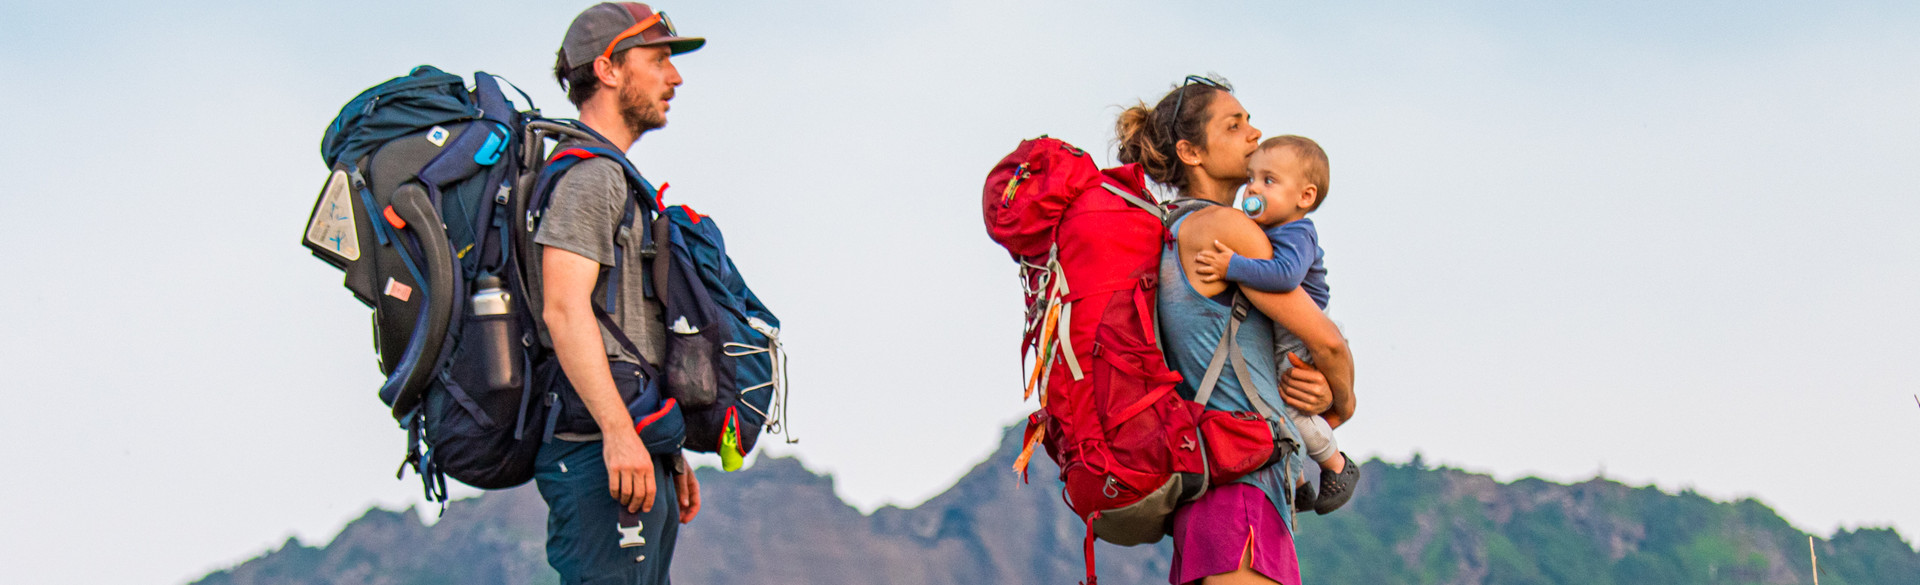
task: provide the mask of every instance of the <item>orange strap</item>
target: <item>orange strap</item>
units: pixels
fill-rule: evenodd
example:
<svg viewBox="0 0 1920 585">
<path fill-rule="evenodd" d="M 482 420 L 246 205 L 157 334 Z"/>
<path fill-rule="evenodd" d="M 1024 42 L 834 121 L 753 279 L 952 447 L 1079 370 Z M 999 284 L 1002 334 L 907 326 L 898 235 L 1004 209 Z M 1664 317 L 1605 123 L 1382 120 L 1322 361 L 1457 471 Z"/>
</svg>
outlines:
<svg viewBox="0 0 1920 585">
<path fill-rule="evenodd" d="M 660 20 L 660 14 L 656 13 L 642 20 L 618 35 L 611 41 L 603 52 L 602 56 L 610 59 L 615 47 L 622 41 L 628 38 L 639 34 L 644 30 L 659 22 Z"/>
<path fill-rule="evenodd" d="M 1024 478 L 1028 466 L 1037 445 L 1041 442 L 1045 435 L 1045 427 L 1039 427 L 1033 431 L 1029 433 L 1023 449 L 1013 465 L 1013 470 Z"/>
<path fill-rule="evenodd" d="M 1060 305 L 1056 304 L 1049 307 L 1042 320 L 1042 328 L 1038 341 L 1035 346 L 1037 360 L 1023 397 L 1023 401 L 1032 397 L 1034 391 L 1038 384 L 1043 372 L 1051 367 L 1053 359 L 1051 349 L 1052 336 L 1057 325 Z"/>
<path fill-rule="evenodd" d="M 382 214 L 389 224 L 398 229 L 405 229 L 407 224 L 397 213 L 390 204 L 383 209 Z"/>
</svg>

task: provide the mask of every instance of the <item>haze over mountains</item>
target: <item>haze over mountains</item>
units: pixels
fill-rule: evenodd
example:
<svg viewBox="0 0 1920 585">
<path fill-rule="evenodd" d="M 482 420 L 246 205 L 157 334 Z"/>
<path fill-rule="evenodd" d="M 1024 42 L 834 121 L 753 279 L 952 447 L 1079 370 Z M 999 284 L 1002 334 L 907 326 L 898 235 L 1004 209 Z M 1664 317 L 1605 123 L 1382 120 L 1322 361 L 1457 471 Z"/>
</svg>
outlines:
<svg viewBox="0 0 1920 585">
<path fill-rule="evenodd" d="M 1408 464 L 1364 463 L 1362 491 L 1348 507 L 1329 516 L 1302 516 L 1298 539 L 1306 583 L 1541 585 L 1560 584 L 1794 584 L 1812 582 L 1807 537 L 1757 500 L 1718 503 L 1690 492 L 1673 494 L 1596 479 L 1569 486 L 1530 478 L 1503 484 L 1484 476 L 1447 468 L 1426 468 L 1418 458 Z M 835 496 L 832 477 L 812 473 L 792 458 L 768 458 L 739 473 L 700 469 L 706 502 L 699 520 L 684 528 L 672 569 L 679 583 L 888 584 L 1077 583 L 1084 578 L 1080 551 L 1083 526 L 1059 499 L 1056 469 L 1043 457 L 1035 458 L 1030 485 L 1018 485 L 1008 469 L 1018 450 L 1018 431 L 1009 431 L 996 452 L 944 493 L 915 508 L 884 507 L 865 516 Z M 194 585 L 279 585 L 362 584 L 392 585 L 557 583 L 543 556 L 545 506 L 531 486 L 455 502 L 438 523 L 426 527 L 412 511 L 371 510 L 324 547 L 309 547 L 291 539 L 282 548 L 200 579 Z M 1822 583 L 1832 585 L 1920 583 L 1920 555 L 1892 529 L 1860 529 L 1816 539 Z M 1156 545 L 1127 548 L 1097 546 L 1101 583 L 1165 583 L 1171 550 L 1164 540 Z"/>
</svg>

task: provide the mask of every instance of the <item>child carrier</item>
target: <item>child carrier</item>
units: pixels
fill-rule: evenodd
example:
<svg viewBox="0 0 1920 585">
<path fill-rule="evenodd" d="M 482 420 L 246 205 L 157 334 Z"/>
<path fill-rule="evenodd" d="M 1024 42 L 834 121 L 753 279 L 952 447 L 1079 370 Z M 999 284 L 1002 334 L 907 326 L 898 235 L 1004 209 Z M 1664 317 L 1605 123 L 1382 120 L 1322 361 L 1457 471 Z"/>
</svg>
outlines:
<svg viewBox="0 0 1920 585">
<path fill-rule="evenodd" d="M 1044 136 L 1024 141 L 989 172 L 983 196 L 983 211 L 989 236 L 1016 260 L 1027 306 L 1021 352 L 1036 359 L 1026 384 L 1026 397 L 1038 396 L 1042 408 L 1029 416 L 1023 451 L 1013 467 L 1023 475 L 1035 447 L 1042 445 L 1060 468 L 1064 499 L 1088 526 L 1084 547 L 1089 585 L 1096 582 L 1093 549 L 1094 538 L 1125 546 L 1156 542 L 1169 531 L 1172 512 L 1180 504 L 1203 495 L 1209 484 L 1235 479 L 1218 468 L 1209 441 L 1233 442 L 1234 467 L 1244 473 L 1270 462 L 1278 445 L 1262 417 L 1208 411 L 1179 392 L 1183 377 L 1169 369 L 1159 345 L 1156 316 L 1160 253 L 1169 240 L 1164 221 L 1167 212 L 1147 190 L 1142 169 L 1136 164 L 1101 170 L 1084 151 L 1062 141 Z M 1267 457 L 1251 460 L 1265 444 Z"/>
<path fill-rule="evenodd" d="M 445 475 L 480 488 L 508 488 L 530 479 L 535 442 L 524 440 L 523 426 L 530 412 L 527 371 L 531 357 L 523 336 L 529 320 L 506 232 L 511 207 L 528 170 L 519 154 L 528 145 L 524 127 L 537 113 L 517 111 L 491 75 L 476 72 L 471 92 L 461 78 L 424 65 L 405 76 L 374 86 L 348 102 L 325 132 L 321 152 L 330 172 L 302 239 L 314 255 L 345 272 L 345 286 L 373 310 L 374 345 L 384 380 L 378 393 L 410 436 L 405 464 L 421 475 L 429 500 L 445 500 Z"/>
</svg>

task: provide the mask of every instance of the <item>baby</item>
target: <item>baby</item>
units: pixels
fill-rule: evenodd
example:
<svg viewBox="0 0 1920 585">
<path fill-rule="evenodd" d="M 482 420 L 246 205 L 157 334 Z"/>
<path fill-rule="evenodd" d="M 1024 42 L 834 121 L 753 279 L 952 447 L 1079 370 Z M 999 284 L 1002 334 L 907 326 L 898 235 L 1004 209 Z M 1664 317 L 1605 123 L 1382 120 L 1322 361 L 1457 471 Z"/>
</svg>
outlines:
<svg viewBox="0 0 1920 585">
<path fill-rule="evenodd" d="M 1328 192 L 1329 160 L 1320 146 L 1309 138 L 1289 135 L 1266 139 L 1248 159 L 1249 180 L 1241 208 L 1264 229 L 1273 246 L 1272 260 L 1247 259 L 1215 241 L 1215 250 L 1198 253 L 1196 270 L 1206 283 L 1226 279 L 1255 290 L 1284 293 L 1302 287 L 1323 311 L 1330 299 L 1317 232 L 1308 214 L 1318 209 Z M 1322 471 L 1317 495 L 1304 484 L 1296 491 L 1296 510 L 1310 508 L 1323 515 L 1337 509 L 1351 497 L 1360 470 L 1339 450 L 1328 421 L 1317 415 L 1308 415 L 1286 405 L 1285 411 L 1302 434 L 1306 454 L 1320 465 Z M 1302 340 L 1276 323 L 1274 334 L 1276 368 L 1281 373 L 1303 363 L 1296 355 L 1309 355 Z"/>
</svg>

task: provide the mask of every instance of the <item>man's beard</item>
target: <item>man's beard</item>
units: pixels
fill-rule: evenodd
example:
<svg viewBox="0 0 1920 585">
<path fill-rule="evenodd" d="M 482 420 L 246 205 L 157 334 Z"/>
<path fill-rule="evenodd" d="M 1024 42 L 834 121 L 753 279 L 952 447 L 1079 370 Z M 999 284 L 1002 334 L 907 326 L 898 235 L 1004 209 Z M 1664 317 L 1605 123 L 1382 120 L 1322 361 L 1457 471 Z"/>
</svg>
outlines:
<svg viewBox="0 0 1920 585">
<path fill-rule="evenodd" d="M 621 106 L 620 110 L 624 122 L 631 133 L 636 137 L 648 131 L 664 127 L 666 120 L 662 110 L 645 97 L 637 86 L 629 86 L 620 89 Z M 670 99 L 672 94 L 670 89 L 666 97 Z"/>
</svg>

